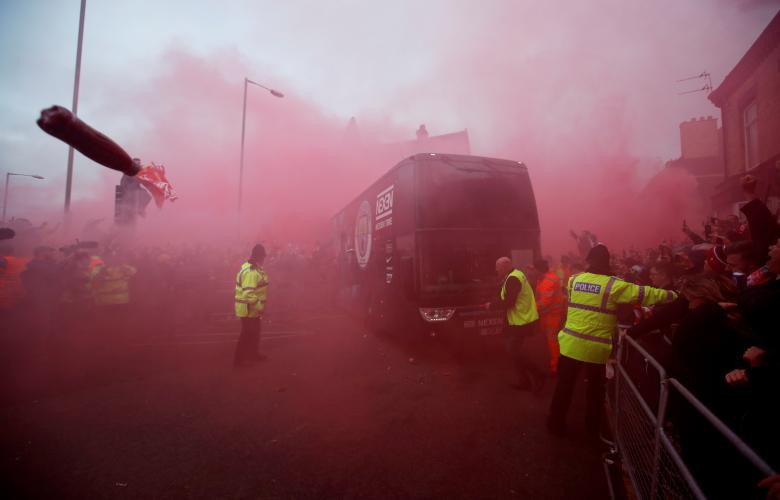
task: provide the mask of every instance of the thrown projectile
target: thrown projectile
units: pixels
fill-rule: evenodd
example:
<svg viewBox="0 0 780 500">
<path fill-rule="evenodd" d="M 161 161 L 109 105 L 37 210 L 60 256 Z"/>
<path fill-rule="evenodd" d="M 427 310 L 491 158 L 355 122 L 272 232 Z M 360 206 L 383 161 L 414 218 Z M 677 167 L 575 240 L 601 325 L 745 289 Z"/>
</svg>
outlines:
<svg viewBox="0 0 780 500">
<path fill-rule="evenodd" d="M 87 157 L 98 163 L 111 169 L 119 171 L 129 176 L 134 176 L 141 171 L 141 165 L 133 160 L 130 155 L 110 138 L 86 124 L 71 113 L 71 111 L 63 107 L 56 105 L 41 111 L 37 124 L 44 132 L 57 138 L 71 146 Z"/>
</svg>

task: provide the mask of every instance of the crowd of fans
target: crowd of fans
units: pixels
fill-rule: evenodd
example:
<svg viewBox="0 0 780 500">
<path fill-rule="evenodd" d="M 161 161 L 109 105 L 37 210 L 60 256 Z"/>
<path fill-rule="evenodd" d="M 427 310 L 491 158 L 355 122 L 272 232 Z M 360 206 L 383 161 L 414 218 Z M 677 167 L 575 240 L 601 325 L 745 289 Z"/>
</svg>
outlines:
<svg viewBox="0 0 780 500">
<path fill-rule="evenodd" d="M 0 291 L 0 321 L 12 327 L 5 329 L 4 335 L 20 338 L 54 341 L 93 336 L 106 339 L 161 338 L 182 334 L 232 330 L 234 277 L 246 257 L 246 244 L 169 244 L 160 246 L 129 244 L 115 233 L 99 231 L 99 221 L 90 221 L 82 231 L 83 238 L 62 246 L 58 232 L 47 228 L 46 224 L 35 226 L 25 219 L 15 219 L 6 224 L 15 233 L 13 238 L 0 241 L 2 276 Z M 293 298 L 300 295 L 312 281 L 323 282 L 320 261 L 323 257 L 317 246 L 306 248 L 298 245 L 266 242 L 269 253 L 266 266 L 276 283 L 270 311 L 277 316 L 295 312 L 304 302 Z"/>
</svg>

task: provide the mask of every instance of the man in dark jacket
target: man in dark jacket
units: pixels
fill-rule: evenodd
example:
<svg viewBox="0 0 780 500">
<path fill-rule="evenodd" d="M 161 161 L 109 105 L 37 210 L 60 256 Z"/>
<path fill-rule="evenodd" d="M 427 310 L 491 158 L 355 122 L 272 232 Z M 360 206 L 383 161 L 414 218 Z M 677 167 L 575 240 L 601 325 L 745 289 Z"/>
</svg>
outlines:
<svg viewBox="0 0 780 500">
<path fill-rule="evenodd" d="M 725 301 L 719 285 L 710 275 L 685 277 L 680 284 L 680 291 L 688 305 L 688 310 L 681 316 L 671 347 L 671 354 L 667 367 L 669 376 L 675 378 L 693 393 L 699 400 L 728 425 L 733 426 L 740 418 L 735 410 L 738 406 L 723 379 L 731 366 L 738 362 L 745 345 L 731 326 L 726 312 L 719 304 Z M 734 470 L 733 450 L 725 440 L 721 439 L 713 427 L 705 424 L 699 412 L 679 396 L 677 392 L 672 391 L 669 399 L 668 414 L 675 427 L 684 460 L 708 498 L 740 498 L 738 491 L 743 479 Z M 727 475 L 730 481 L 725 482 L 721 479 Z"/>
<path fill-rule="evenodd" d="M 780 399 L 776 396 L 780 390 L 780 336 L 777 324 L 777 312 L 780 308 L 780 279 L 776 278 L 780 273 L 780 239 L 769 250 L 770 258 L 766 266 L 775 278 L 765 284 L 748 287 L 741 294 L 739 300 L 739 311 L 752 332 L 751 345 L 742 356 L 745 364 L 740 368 L 737 362 L 731 367 L 735 368 L 725 376 L 726 382 L 737 390 L 745 390 L 750 399 L 741 421 L 739 431 L 751 446 L 775 467 L 780 467 L 780 431 L 776 423 L 780 420 Z"/>
<path fill-rule="evenodd" d="M 59 305 L 59 301 L 62 290 L 61 285 L 61 270 L 56 258 L 56 254 L 53 248 L 44 246 L 35 248 L 33 259 L 27 263 L 26 269 L 21 275 L 22 284 L 25 290 L 25 306 L 33 333 L 40 336 L 47 336 L 53 333 L 53 323 L 54 313 Z"/>
<path fill-rule="evenodd" d="M 765 204 L 756 193 L 757 181 L 752 175 L 746 175 L 742 180 L 742 188 L 748 202 L 740 209 L 747 219 L 751 238 L 755 245 L 758 255 L 760 255 L 762 260 L 767 257 L 769 247 L 775 243 L 780 237 L 780 227 L 775 216 L 773 216 Z"/>
</svg>

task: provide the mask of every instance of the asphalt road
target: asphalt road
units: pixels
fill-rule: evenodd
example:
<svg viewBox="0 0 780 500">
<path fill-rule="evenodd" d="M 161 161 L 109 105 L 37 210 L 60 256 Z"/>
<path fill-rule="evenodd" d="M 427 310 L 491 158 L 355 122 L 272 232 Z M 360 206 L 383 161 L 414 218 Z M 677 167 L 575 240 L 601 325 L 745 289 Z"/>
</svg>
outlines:
<svg viewBox="0 0 780 500">
<path fill-rule="evenodd" d="M 508 361 L 494 338 L 465 355 L 440 338 L 412 344 L 369 333 L 362 325 L 341 315 L 307 315 L 265 325 L 261 349 L 269 358 L 258 366 L 234 371 L 230 363 L 236 337 L 234 331 L 191 331 L 167 338 L 136 338 L 121 341 L 103 337 L 51 345 L 8 342 L 2 354 L 0 457 L 4 488 L 18 498 L 448 498 L 608 499 L 599 450 L 588 444 L 582 432 L 582 399 L 574 400 L 569 437 L 548 436 L 543 424 L 552 389 L 551 383 L 539 397 L 512 389 Z"/>
</svg>

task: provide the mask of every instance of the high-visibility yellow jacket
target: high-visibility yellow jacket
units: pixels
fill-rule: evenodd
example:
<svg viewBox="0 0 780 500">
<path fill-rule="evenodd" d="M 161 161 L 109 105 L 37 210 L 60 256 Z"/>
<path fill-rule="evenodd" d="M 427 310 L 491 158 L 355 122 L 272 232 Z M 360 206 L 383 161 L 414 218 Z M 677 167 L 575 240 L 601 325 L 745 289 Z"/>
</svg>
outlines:
<svg viewBox="0 0 780 500">
<path fill-rule="evenodd" d="M 506 286 L 507 280 L 511 277 L 517 278 L 520 282 L 522 287 L 513 306 L 507 310 L 507 323 L 512 326 L 521 326 L 536 321 L 539 317 L 537 311 L 533 290 L 526 277 L 520 270 L 514 269 L 505 279 L 502 287 L 500 296 L 503 301 L 506 296 Z"/>
<path fill-rule="evenodd" d="M 585 362 L 605 364 L 609 358 L 612 348 L 612 339 L 617 327 L 616 309 L 618 304 L 638 304 L 648 306 L 677 299 L 675 292 L 638 285 L 610 276 L 585 272 L 573 276 L 569 279 L 568 288 L 569 301 L 565 326 L 558 334 L 558 339 L 561 355 Z"/>
<path fill-rule="evenodd" d="M 235 313 L 237 317 L 241 318 L 245 317 L 252 318 L 262 317 L 264 310 L 269 282 L 267 273 L 261 268 L 249 262 L 245 262 L 242 266 L 236 278 L 235 299 Z"/>
<path fill-rule="evenodd" d="M 132 276 L 136 274 L 136 269 L 129 265 L 107 266 L 101 262 L 89 271 L 91 280 L 94 300 L 95 304 L 99 306 L 128 304 L 130 302 L 129 285 L 129 281 Z"/>
</svg>

